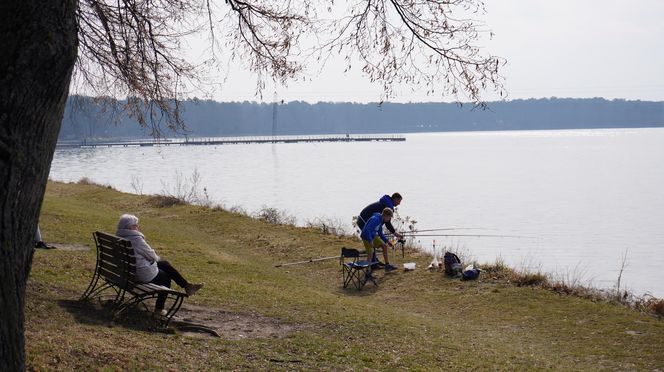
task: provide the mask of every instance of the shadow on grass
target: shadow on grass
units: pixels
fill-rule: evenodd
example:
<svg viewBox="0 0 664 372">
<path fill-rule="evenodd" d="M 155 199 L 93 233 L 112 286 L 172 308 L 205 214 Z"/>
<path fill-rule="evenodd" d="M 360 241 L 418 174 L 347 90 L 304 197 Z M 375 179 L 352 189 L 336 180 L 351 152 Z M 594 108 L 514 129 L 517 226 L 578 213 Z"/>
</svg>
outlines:
<svg viewBox="0 0 664 372">
<path fill-rule="evenodd" d="M 178 315 L 172 319 L 167 329 L 161 327 L 161 322 L 152 316 L 152 313 L 139 306 L 129 309 L 118 317 L 112 320 L 112 302 L 95 300 L 90 301 L 68 300 L 58 300 L 58 305 L 71 314 L 78 323 L 102 327 L 120 327 L 132 330 L 153 333 L 173 334 L 175 333 L 194 338 L 223 338 L 227 340 L 262 339 L 268 339 L 283 338 L 304 328 L 302 325 L 284 322 L 276 318 L 271 318 L 255 313 L 249 313 L 245 314 L 226 311 L 222 309 L 188 304 L 182 307 Z"/>
<path fill-rule="evenodd" d="M 376 293 L 380 290 L 382 286 L 388 283 L 392 280 L 395 279 L 398 274 L 397 272 L 389 272 L 378 274 L 375 270 L 374 275 L 376 283 L 368 282 L 363 286 L 361 290 L 358 290 L 353 284 L 349 284 L 347 288 L 343 288 L 341 284 L 342 277 L 340 275 L 339 278 L 340 285 L 338 288 L 337 292 L 344 295 L 351 297 L 365 297 L 370 296 Z"/>
<path fill-rule="evenodd" d="M 376 293 L 380 288 L 370 283 L 366 285 L 360 290 L 359 290 L 354 287 L 350 285 L 346 288 L 339 286 L 338 291 L 336 291 L 340 294 L 351 297 L 367 297 L 372 295 Z"/>
<path fill-rule="evenodd" d="M 112 301 L 94 300 L 87 301 L 83 300 L 63 299 L 57 301 L 58 305 L 73 316 L 78 323 L 90 325 L 113 327 L 118 326 L 137 331 L 167 333 L 174 333 L 172 329 L 165 329 L 159 326 L 159 321 L 149 312 L 141 309 L 137 306 L 127 310 L 122 314 L 114 318 Z"/>
</svg>

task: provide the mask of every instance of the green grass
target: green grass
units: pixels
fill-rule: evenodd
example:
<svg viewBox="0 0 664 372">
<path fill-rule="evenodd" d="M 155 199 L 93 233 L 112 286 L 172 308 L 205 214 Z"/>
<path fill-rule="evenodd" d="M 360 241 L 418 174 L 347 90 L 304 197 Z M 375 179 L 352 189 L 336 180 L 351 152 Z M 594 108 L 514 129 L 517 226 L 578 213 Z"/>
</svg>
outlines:
<svg viewBox="0 0 664 372">
<path fill-rule="evenodd" d="M 152 246 L 193 281 L 205 281 L 205 288 L 185 302 L 245 315 L 254 314 L 297 325 L 299 330 L 283 338 L 260 338 L 239 340 L 190 338 L 177 333 L 155 332 L 99 318 L 82 317 L 70 309 L 89 283 L 94 265 L 94 252 L 37 250 L 29 282 L 26 309 L 26 344 L 29 367 L 37 369 L 82 369 L 86 370 L 147 369 L 202 370 L 235 369 L 299 369 L 303 370 L 410 369 L 487 369 L 516 370 L 532 369 L 589 370 L 664 369 L 664 321 L 611 303 L 558 294 L 539 287 L 516 286 L 508 281 L 483 273 L 479 281 L 463 282 L 422 270 L 429 264 L 426 257 L 407 255 L 405 261 L 417 261 L 418 271 L 379 275 L 379 288 L 370 286 L 361 292 L 341 289 L 338 261 L 333 260 L 275 269 L 274 264 L 337 254 L 342 246 L 359 246 L 355 240 L 320 234 L 318 230 L 274 225 L 222 211 L 183 205 L 157 209 L 148 197 L 125 194 L 94 185 L 49 183 L 40 221 L 47 242 L 92 244 L 91 232 L 98 230 L 113 232 L 120 213 L 133 213 L 141 217 L 141 228 Z"/>
</svg>

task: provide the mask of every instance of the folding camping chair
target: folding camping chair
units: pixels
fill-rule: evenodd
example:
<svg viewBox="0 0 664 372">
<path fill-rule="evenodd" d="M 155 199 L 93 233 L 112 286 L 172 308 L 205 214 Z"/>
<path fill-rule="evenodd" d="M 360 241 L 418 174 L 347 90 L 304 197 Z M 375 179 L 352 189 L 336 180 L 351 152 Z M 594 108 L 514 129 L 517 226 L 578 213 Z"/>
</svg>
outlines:
<svg viewBox="0 0 664 372">
<path fill-rule="evenodd" d="M 347 288 L 351 284 L 360 291 L 366 283 L 370 281 L 377 286 L 375 279 L 371 275 L 371 265 L 375 263 L 368 260 L 360 260 L 360 254 L 357 249 L 345 248 L 341 248 L 340 262 L 342 269 L 343 288 Z"/>
</svg>

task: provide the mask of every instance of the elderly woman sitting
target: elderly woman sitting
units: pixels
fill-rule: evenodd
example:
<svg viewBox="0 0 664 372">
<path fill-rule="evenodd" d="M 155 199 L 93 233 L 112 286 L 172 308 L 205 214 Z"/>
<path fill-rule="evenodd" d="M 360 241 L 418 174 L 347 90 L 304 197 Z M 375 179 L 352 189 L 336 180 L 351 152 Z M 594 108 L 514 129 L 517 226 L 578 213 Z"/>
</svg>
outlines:
<svg viewBox="0 0 664 372">
<path fill-rule="evenodd" d="M 172 279 L 190 296 L 197 292 L 204 284 L 193 284 L 184 279 L 180 273 L 167 261 L 161 260 L 152 247 L 147 243 L 143 234 L 139 230 L 138 219 L 135 215 L 125 214 L 120 217 L 118 224 L 116 235 L 130 241 L 135 253 L 136 277 L 137 281 L 144 283 L 152 283 L 165 286 L 170 288 Z M 156 313 L 165 314 L 164 306 L 166 298 L 165 294 L 160 294 L 157 299 L 155 309 Z"/>
</svg>

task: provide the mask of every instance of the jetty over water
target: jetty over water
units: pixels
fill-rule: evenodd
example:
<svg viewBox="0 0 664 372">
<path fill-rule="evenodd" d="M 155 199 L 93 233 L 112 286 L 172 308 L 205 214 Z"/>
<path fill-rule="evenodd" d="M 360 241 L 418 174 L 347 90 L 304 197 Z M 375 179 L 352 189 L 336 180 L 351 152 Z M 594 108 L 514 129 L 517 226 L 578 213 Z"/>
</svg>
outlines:
<svg viewBox="0 0 664 372">
<path fill-rule="evenodd" d="M 209 145 L 252 144 L 302 143 L 307 142 L 401 142 L 406 140 L 405 136 L 397 135 L 347 135 L 323 135 L 301 136 L 265 136 L 251 137 L 247 136 L 237 137 L 226 137 L 161 139 L 125 140 L 101 141 L 81 140 L 83 141 L 63 141 L 57 143 L 57 148 L 85 148 L 108 147 L 135 147 L 168 146 Z"/>
</svg>

